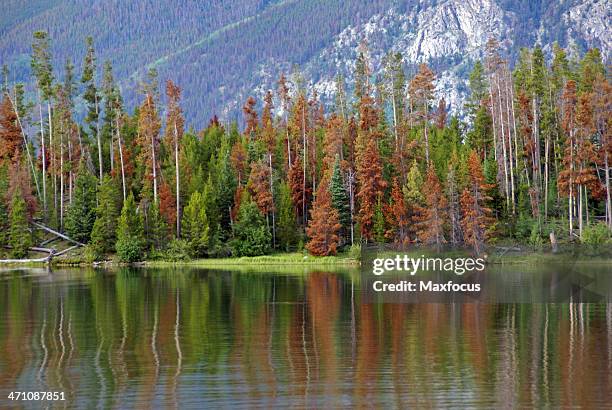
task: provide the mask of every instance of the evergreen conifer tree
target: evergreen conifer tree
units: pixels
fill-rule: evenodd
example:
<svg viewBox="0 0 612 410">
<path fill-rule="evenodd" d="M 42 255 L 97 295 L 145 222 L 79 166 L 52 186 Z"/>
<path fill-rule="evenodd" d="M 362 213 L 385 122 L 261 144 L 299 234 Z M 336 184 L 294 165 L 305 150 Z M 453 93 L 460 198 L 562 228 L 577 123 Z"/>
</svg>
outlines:
<svg viewBox="0 0 612 410">
<path fill-rule="evenodd" d="M 96 217 L 91 234 L 91 248 L 97 257 L 113 251 L 115 247 L 116 235 L 116 227 L 119 214 L 120 193 L 117 184 L 111 177 L 107 175 L 103 179 L 101 184 L 98 189 L 98 206 L 96 210 Z"/>
<path fill-rule="evenodd" d="M 28 225 L 27 212 L 27 208 L 25 200 L 17 193 L 13 198 L 11 203 L 10 216 L 9 244 L 12 248 L 11 255 L 15 258 L 24 258 L 28 255 L 28 250 L 33 244 L 33 240 L 31 232 Z"/>
<path fill-rule="evenodd" d="M 142 215 L 137 209 L 133 194 L 130 194 L 123 205 L 117 228 L 117 238 L 116 247 L 117 255 L 122 262 L 135 262 L 143 259 L 146 243 L 144 239 L 144 227 Z"/>
<path fill-rule="evenodd" d="M 231 243 L 232 249 L 234 256 L 256 256 L 265 254 L 269 251 L 271 242 L 271 235 L 268 229 L 264 218 L 255 202 L 248 197 L 242 200 L 238 215 L 238 219 L 234 227 L 234 238 Z"/>
<path fill-rule="evenodd" d="M 85 243 L 89 242 L 91 233 L 96 219 L 96 192 L 97 178 L 90 173 L 82 162 L 79 168 L 74 188 L 72 204 L 68 207 L 65 224 L 66 230 L 72 239 Z"/>
<path fill-rule="evenodd" d="M 345 188 L 342 177 L 339 158 L 336 157 L 330 182 L 330 190 L 333 207 L 338 211 L 339 221 L 343 228 L 348 228 L 350 224 L 350 207 L 348 195 Z"/>
<path fill-rule="evenodd" d="M 182 238 L 187 241 L 189 245 L 192 257 L 200 257 L 204 256 L 209 248 L 210 234 L 209 221 L 207 214 L 204 198 L 200 192 L 197 191 L 192 194 L 188 203 L 183 212 L 182 227 Z"/>
<path fill-rule="evenodd" d="M 291 198 L 291 190 L 287 182 L 285 182 L 280 185 L 279 194 L 279 203 L 278 208 L 279 216 L 277 233 L 279 242 L 281 249 L 288 251 L 291 247 L 297 243 L 297 224 L 293 208 L 293 204 Z"/>
</svg>

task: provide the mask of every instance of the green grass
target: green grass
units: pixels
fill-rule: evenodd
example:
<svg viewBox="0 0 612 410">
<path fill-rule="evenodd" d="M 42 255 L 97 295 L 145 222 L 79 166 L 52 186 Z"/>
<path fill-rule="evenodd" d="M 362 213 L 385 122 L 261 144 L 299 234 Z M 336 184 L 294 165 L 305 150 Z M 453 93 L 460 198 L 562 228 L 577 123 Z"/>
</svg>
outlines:
<svg viewBox="0 0 612 410">
<path fill-rule="evenodd" d="M 297 253 L 280 253 L 269 255 L 251 257 L 229 258 L 221 258 L 199 259 L 188 261 L 173 262 L 169 261 L 150 261 L 146 262 L 146 266 L 190 265 L 188 266 L 211 267 L 238 266 L 252 266 L 291 265 L 328 266 L 332 265 L 353 266 L 359 266 L 359 261 L 344 255 L 322 257 L 318 257 Z"/>
</svg>

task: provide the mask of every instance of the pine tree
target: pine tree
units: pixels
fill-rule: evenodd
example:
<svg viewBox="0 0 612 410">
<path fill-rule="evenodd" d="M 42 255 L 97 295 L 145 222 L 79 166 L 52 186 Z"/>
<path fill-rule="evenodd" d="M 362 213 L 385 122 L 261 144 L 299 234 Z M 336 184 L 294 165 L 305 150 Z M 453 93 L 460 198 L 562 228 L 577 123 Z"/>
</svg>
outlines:
<svg viewBox="0 0 612 410">
<path fill-rule="evenodd" d="M 422 193 L 423 189 L 423 178 L 416 161 L 414 161 L 407 176 L 406 184 L 403 188 L 404 200 L 407 209 L 408 227 L 408 235 L 412 237 L 411 239 L 418 240 L 416 225 L 417 224 L 423 207 L 425 203 L 425 199 Z"/>
<path fill-rule="evenodd" d="M 253 199 L 259 208 L 262 214 L 267 217 L 274 209 L 274 203 L 272 194 L 269 188 L 269 178 L 270 180 L 269 168 L 261 161 L 251 164 L 251 171 L 247 186 L 250 193 Z"/>
<path fill-rule="evenodd" d="M 234 228 L 234 238 L 230 243 L 233 255 L 238 257 L 245 256 L 256 256 L 265 254 L 269 251 L 272 238 L 264 219 L 256 203 L 247 197 L 242 199 L 240 208 Z"/>
<path fill-rule="evenodd" d="M 163 249 L 167 245 L 169 238 L 169 228 L 166 220 L 160 212 L 159 206 L 154 202 L 148 209 L 147 215 L 146 234 L 148 247 L 154 249 Z"/>
<path fill-rule="evenodd" d="M 349 198 L 343 181 L 339 158 L 336 156 L 330 182 L 330 189 L 333 207 L 338 211 L 339 221 L 344 230 L 348 229 L 350 224 L 350 207 Z"/>
<path fill-rule="evenodd" d="M 176 208 L 177 202 L 175 201 L 175 197 L 170 186 L 166 181 L 162 181 L 159 192 L 159 203 L 158 208 L 161 215 L 165 220 L 167 227 L 177 227 L 176 220 L 177 215 Z"/>
<path fill-rule="evenodd" d="M 446 180 L 446 193 L 448 200 L 448 206 L 449 226 L 450 230 L 449 235 L 449 241 L 452 246 L 457 246 L 463 242 L 463 236 L 461 226 L 461 219 L 460 200 L 459 187 L 457 179 L 457 172 L 452 161 L 448 166 L 448 170 Z"/>
<path fill-rule="evenodd" d="M 98 257 L 111 252 L 115 249 L 116 235 L 116 227 L 120 212 L 120 193 L 115 181 L 110 176 L 105 175 L 98 189 L 98 196 L 97 200 L 98 204 L 96 211 L 96 217 L 91 234 L 91 248 L 95 255 Z"/>
<path fill-rule="evenodd" d="M 188 203 L 184 209 L 182 222 L 183 238 L 188 242 L 192 257 L 204 257 L 209 248 L 210 234 L 209 221 L 207 215 L 206 205 L 203 196 L 200 192 L 197 191 L 192 194 Z"/>
<path fill-rule="evenodd" d="M 392 240 L 397 245 L 403 245 L 409 243 L 408 230 L 408 215 L 403 193 L 401 189 L 399 181 L 397 177 L 394 177 L 391 189 L 391 196 L 385 210 L 386 221 L 389 228 L 386 233 L 386 237 Z"/>
<path fill-rule="evenodd" d="M 11 247 L 11 254 L 13 258 L 21 259 L 26 257 L 28 253 L 28 249 L 33 246 L 33 240 L 31 231 L 28 224 L 27 210 L 26 203 L 20 195 L 14 195 L 11 204 L 10 212 L 9 243 Z"/>
<path fill-rule="evenodd" d="M 409 92 L 411 104 L 411 111 L 420 123 L 423 128 L 425 143 L 425 150 L 426 162 L 429 163 L 430 156 L 429 137 L 428 126 L 429 128 L 429 106 L 430 102 L 433 97 L 435 75 L 426 64 L 421 64 L 417 73 L 411 81 L 409 85 Z"/>
<path fill-rule="evenodd" d="M 358 159 L 358 172 L 357 176 L 359 189 L 357 193 L 357 197 L 360 202 L 359 212 L 358 216 L 360 225 L 362 238 L 367 241 L 373 239 L 373 231 L 375 210 L 378 198 L 382 195 L 383 191 L 386 186 L 386 182 L 382 177 L 382 166 L 379 154 L 375 139 L 368 139 L 364 153 Z"/>
<path fill-rule="evenodd" d="M 373 235 L 374 239 L 377 243 L 381 244 L 385 242 L 386 226 L 385 219 L 383 211 L 383 206 L 381 197 L 379 197 L 377 201 L 374 213 L 373 224 Z"/>
<path fill-rule="evenodd" d="M 2 248 L 8 244 L 9 234 L 9 216 L 7 208 L 3 200 L 0 199 L 0 248 Z"/>
<path fill-rule="evenodd" d="M 277 235 L 281 249 L 288 251 L 293 246 L 297 244 L 298 231 L 293 204 L 291 198 L 291 191 L 287 183 L 284 182 L 280 184 L 279 191 L 279 195 L 278 214 L 279 214 Z"/>
<path fill-rule="evenodd" d="M 42 107 L 42 103 L 46 101 L 47 105 L 48 129 L 50 142 L 52 138 L 51 102 L 53 91 L 53 81 L 54 83 L 53 69 L 51 61 L 50 44 L 48 33 L 43 31 L 38 31 L 33 34 L 34 40 L 32 46 L 33 54 L 32 52 L 31 67 L 37 81 L 39 114 L 40 136 L 41 161 L 42 171 L 42 194 L 43 208 L 46 217 L 47 207 L 47 192 L 46 188 L 48 155 L 46 147 L 48 146 L 45 137 L 45 130 Z"/>
<path fill-rule="evenodd" d="M 145 192 L 152 193 L 152 198 L 156 203 L 158 199 L 158 183 L 160 164 L 158 151 L 159 147 L 159 133 L 161 124 L 152 93 L 147 93 L 139 111 L 138 122 L 138 136 L 136 143 L 140 148 L 140 152 L 138 156 L 139 163 L 144 177 L 144 184 L 143 189 Z"/>
<path fill-rule="evenodd" d="M 180 212 L 181 208 L 180 199 L 181 195 L 180 180 L 180 168 L 179 163 L 180 145 L 183 135 L 184 121 L 180 104 L 181 89 L 168 79 L 166 86 L 166 92 L 169 101 L 168 106 L 168 112 L 166 130 L 166 138 L 171 140 L 172 151 L 174 155 L 174 161 L 175 197 L 176 201 L 175 210 L 176 215 L 172 218 L 176 221 L 176 236 L 180 238 Z"/>
<path fill-rule="evenodd" d="M 102 180 L 104 171 L 102 139 L 101 138 L 99 119 L 100 113 L 100 98 L 96 83 L 96 61 L 95 52 L 93 44 L 93 39 L 91 36 L 86 38 L 87 51 L 83 65 L 83 71 L 81 81 L 86 88 L 82 98 L 86 101 L 87 107 L 87 114 L 85 121 L 88 125 L 91 135 L 95 136 L 97 144 L 98 170 L 99 172 L 99 179 Z"/>
<path fill-rule="evenodd" d="M 97 179 L 87 169 L 83 161 L 81 163 L 77 175 L 73 191 L 73 201 L 68 208 L 66 216 L 65 229 L 72 239 L 85 243 L 89 242 L 91 234 L 96 218 L 96 189 Z"/>
<path fill-rule="evenodd" d="M 130 263 L 142 260 L 145 254 L 146 242 L 144 236 L 144 226 L 142 213 L 137 208 L 133 195 L 131 193 L 124 203 L 118 223 L 116 237 L 117 235 L 116 249 L 117 255 L 121 261 Z"/>
<path fill-rule="evenodd" d="M 20 155 L 23 145 L 23 141 L 20 129 L 17 123 L 17 115 L 9 98 L 8 94 L 5 94 L 0 106 L 0 165 L 11 162 Z"/>
<path fill-rule="evenodd" d="M 305 248 L 312 254 L 316 256 L 326 256 L 336 254 L 339 239 L 338 232 L 341 227 L 338 216 L 338 212 L 332 205 L 331 195 L 326 184 L 321 184 L 318 189 L 311 213 L 311 217 L 306 232 L 310 239 Z"/>
<path fill-rule="evenodd" d="M 486 195 L 486 191 L 490 187 L 486 184 L 478 154 L 473 150 L 468 158 L 469 181 L 469 186 L 464 189 L 460 200 L 462 212 L 462 218 L 461 223 L 466 244 L 470 245 L 478 256 L 484 249 L 485 242 L 489 235 L 488 229 L 493 222 L 491 215 L 491 211 L 486 205 L 486 201 L 490 199 Z"/>
<path fill-rule="evenodd" d="M 425 244 L 434 245 L 439 249 L 442 244 L 446 242 L 444 231 L 447 219 L 447 210 L 448 204 L 442 189 L 440 181 L 433 166 L 429 165 L 427 173 L 424 188 L 425 201 L 426 205 L 422 212 L 418 226 L 418 236 Z"/>
</svg>

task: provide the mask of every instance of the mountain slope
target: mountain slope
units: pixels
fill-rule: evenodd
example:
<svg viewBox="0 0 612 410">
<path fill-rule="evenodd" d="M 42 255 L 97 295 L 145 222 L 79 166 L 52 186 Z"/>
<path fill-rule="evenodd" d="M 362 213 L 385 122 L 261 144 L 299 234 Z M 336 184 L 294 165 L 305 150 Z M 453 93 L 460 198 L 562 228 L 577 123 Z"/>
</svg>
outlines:
<svg viewBox="0 0 612 410">
<path fill-rule="evenodd" d="M 51 33 L 57 77 L 67 57 L 74 58 L 78 68 L 84 54 L 84 37 L 94 35 L 99 65 L 108 58 L 112 61 L 129 105 L 136 105 L 138 84 L 148 69 L 154 67 L 159 71 L 160 79 L 173 78 L 184 90 L 184 106 L 188 122 L 199 128 L 215 113 L 227 120 L 241 118 L 240 107 L 248 95 L 254 93 L 260 98 L 268 87 L 274 89 L 280 71 L 290 72 L 296 64 L 326 100 L 333 92 L 333 78 L 338 73 L 344 74 L 350 85 L 355 57 L 360 41 L 367 40 L 374 76 L 380 72 L 382 57 L 390 51 L 403 53 L 407 71 L 412 71 L 417 62 L 426 62 L 433 66 L 438 76 L 437 90 L 446 97 L 454 111 L 460 110 L 466 87 L 465 81 L 473 60 L 480 57 L 485 42 L 491 36 L 498 37 L 513 62 L 520 47 L 541 43 L 547 52 L 554 41 L 580 49 L 599 47 L 608 62 L 612 44 L 610 27 L 611 15 L 605 1 L 584 0 L 516 2 L 505 0 L 411 0 L 403 1 L 381 0 L 364 3 L 345 0 L 279 1 L 247 0 L 218 0 L 203 2 L 195 0 L 32 0 L 25 9 L 17 0 L 7 0 L 9 7 L 0 21 L 0 61 L 10 66 L 13 80 L 29 80 L 29 56 L 32 32 L 43 28 Z"/>
</svg>

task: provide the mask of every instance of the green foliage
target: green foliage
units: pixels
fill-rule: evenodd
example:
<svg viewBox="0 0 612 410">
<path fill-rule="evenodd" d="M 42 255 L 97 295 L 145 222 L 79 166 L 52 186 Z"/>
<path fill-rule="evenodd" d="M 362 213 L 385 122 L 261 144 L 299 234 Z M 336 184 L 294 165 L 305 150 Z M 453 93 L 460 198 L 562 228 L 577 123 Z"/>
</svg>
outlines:
<svg viewBox="0 0 612 410">
<path fill-rule="evenodd" d="M 475 110 L 472 128 L 467 135 L 467 142 L 470 148 L 474 149 L 480 153 L 488 150 L 492 136 L 492 119 L 487 109 L 486 105 L 479 105 Z"/>
<path fill-rule="evenodd" d="M 581 240 L 583 244 L 591 246 L 597 246 L 605 244 L 611 241 L 611 232 L 605 223 L 596 223 L 588 226 L 583 229 L 582 236 Z"/>
<path fill-rule="evenodd" d="M 386 231 L 385 220 L 382 208 L 382 201 L 379 197 L 375 208 L 374 219 L 374 224 L 373 228 L 374 234 L 374 238 L 377 243 L 385 243 L 385 233 Z"/>
<path fill-rule="evenodd" d="M 230 242 L 234 256 L 253 256 L 264 255 L 269 251 L 271 240 L 271 235 L 267 227 L 264 219 L 257 206 L 252 200 L 248 199 L 241 204 L 237 221 L 234 226 L 234 239 Z"/>
<path fill-rule="evenodd" d="M 116 181 L 107 175 L 103 179 L 98 191 L 98 206 L 96 210 L 96 219 L 94 223 L 91 235 L 91 240 L 92 252 L 100 256 L 113 251 L 115 246 L 116 236 L 116 226 L 119 215 L 120 193 Z"/>
<path fill-rule="evenodd" d="M 78 241 L 85 243 L 89 242 L 91 234 L 96 218 L 96 190 L 97 180 L 86 168 L 82 162 L 77 175 L 73 192 L 73 203 L 68 207 L 65 220 L 65 225 L 66 231 L 70 237 Z"/>
<path fill-rule="evenodd" d="M 25 258 L 28 253 L 28 248 L 33 247 L 33 238 L 28 224 L 26 204 L 24 199 L 19 195 L 14 195 L 13 199 L 11 203 L 9 237 L 9 245 L 12 247 L 11 254 L 13 258 Z"/>
<path fill-rule="evenodd" d="M 189 245 L 191 257 L 200 257 L 205 256 L 209 248 L 210 230 L 205 201 L 203 195 L 197 191 L 192 194 L 188 203 L 183 212 L 182 225 L 182 236 Z"/>
<path fill-rule="evenodd" d="M 541 249 L 544 243 L 541 233 L 540 227 L 538 223 L 533 223 L 532 225 L 530 234 L 529 239 L 529 243 L 533 248 L 537 249 Z"/>
<path fill-rule="evenodd" d="M 290 188 L 286 182 L 280 183 L 279 194 L 279 203 L 277 207 L 278 211 L 277 237 L 281 248 L 287 251 L 298 242 L 298 230 L 291 197 L 291 192 Z"/>
<path fill-rule="evenodd" d="M 417 206 L 422 206 L 425 200 L 422 192 L 423 182 L 423 178 L 421 173 L 415 160 L 409 171 L 407 177 L 406 185 L 403 188 L 404 197 L 407 205 L 412 207 Z"/>
<path fill-rule="evenodd" d="M 154 202 L 148 209 L 146 221 L 146 232 L 147 244 L 150 249 L 161 249 L 165 247 L 169 238 L 169 229 L 166 221 L 160 213 L 158 204 Z"/>
<path fill-rule="evenodd" d="M 329 189 L 331 194 L 332 206 L 338 211 L 339 221 L 343 228 L 349 227 L 350 223 L 350 206 L 347 192 L 343 182 L 341 171 L 339 158 L 336 158 L 330 183 Z"/>
<path fill-rule="evenodd" d="M 535 224 L 537 227 L 537 221 L 532 218 L 528 215 L 520 214 L 515 223 L 514 228 L 514 234 L 516 238 L 520 240 L 524 240 L 529 238 L 532 232 L 532 228 Z"/>
<path fill-rule="evenodd" d="M 229 209 L 233 206 L 234 194 L 237 184 L 236 176 L 230 161 L 230 151 L 229 138 L 224 138 L 221 145 L 214 167 L 211 173 L 216 194 L 215 197 L 216 203 L 216 207 L 219 211 L 219 216 L 218 221 L 222 230 L 230 230 L 230 214 Z"/>
<path fill-rule="evenodd" d="M 485 76 L 484 67 L 481 61 L 479 60 L 475 62 L 472 71 L 469 76 L 469 85 L 471 93 L 470 99 L 473 106 L 480 106 L 480 101 L 484 99 L 487 94 L 488 85 Z"/>
<path fill-rule="evenodd" d="M 8 236 L 9 222 L 9 217 L 8 210 L 5 204 L 4 199 L 0 195 L 0 249 L 8 244 L 9 234 Z M 2 167 L 0 170 L 0 192 L 8 192 L 8 182 L 5 174 L 6 168 Z"/>
<path fill-rule="evenodd" d="M 353 244 L 349 249 L 348 253 L 349 257 L 355 259 L 360 260 L 361 258 L 361 245 L 359 244 Z"/>
<path fill-rule="evenodd" d="M 187 261 L 191 259 L 190 254 L 191 250 L 190 245 L 186 240 L 180 239 L 172 239 L 167 246 L 162 256 L 166 260 L 176 262 Z"/>
<path fill-rule="evenodd" d="M 131 193 L 124 203 L 117 229 L 117 236 L 116 251 L 120 261 L 129 263 L 138 261 L 143 259 L 146 244 L 144 237 L 144 231 L 142 214 L 137 210 L 134 198 Z"/>
</svg>

